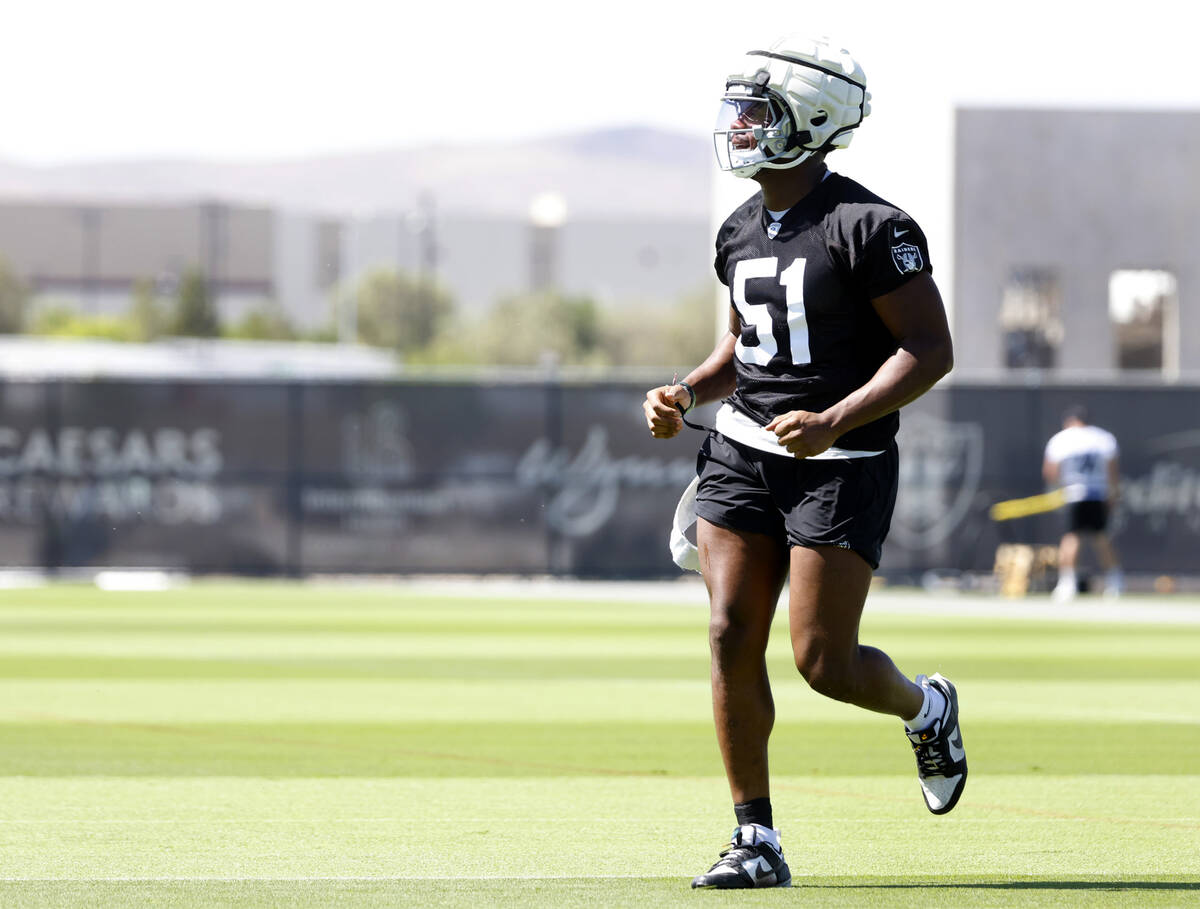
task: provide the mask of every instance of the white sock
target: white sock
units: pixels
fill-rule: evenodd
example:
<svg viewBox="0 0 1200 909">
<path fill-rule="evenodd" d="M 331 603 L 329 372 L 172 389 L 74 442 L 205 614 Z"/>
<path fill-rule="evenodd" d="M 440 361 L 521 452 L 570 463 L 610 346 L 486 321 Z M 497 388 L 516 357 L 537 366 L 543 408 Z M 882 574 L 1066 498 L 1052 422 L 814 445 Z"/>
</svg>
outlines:
<svg viewBox="0 0 1200 909">
<path fill-rule="evenodd" d="M 905 721 L 905 726 L 911 731 L 916 732 L 927 728 L 937 719 L 943 715 L 946 705 L 946 699 L 939 690 L 922 679 L 922 688 L 924 695 L 924 700 L 920 711 L 912 718 Z"/>
<path fill-rule="evenodd" d="M 1059 572 L 1059 578 L 1057 583 L 1057 587 L 1074 592 L 1077 588 L 1077 580 L 1074 570 L 1063 570 Z"/>
<path fill-rule="evenodd" d="M 752 834 L 750 838 L 743 837 L 743 842 L 747 842 L 753 844 L 760 842 L 766 842 L 773 846 L 777 851 L 781 851 L 780 837 L 778 830 L 757 824 L 751 824 L 740 827 L 744 831 L 747 827 L 751 828 Z"/>
<path fill-rule="evenodd" d="M 765 841 L 769 843 L 778 850 L 780 849 L 780 838 L 777 830 L 760 825 L 755 825 L 758 837 L 758 841 Z"/>
</svg>

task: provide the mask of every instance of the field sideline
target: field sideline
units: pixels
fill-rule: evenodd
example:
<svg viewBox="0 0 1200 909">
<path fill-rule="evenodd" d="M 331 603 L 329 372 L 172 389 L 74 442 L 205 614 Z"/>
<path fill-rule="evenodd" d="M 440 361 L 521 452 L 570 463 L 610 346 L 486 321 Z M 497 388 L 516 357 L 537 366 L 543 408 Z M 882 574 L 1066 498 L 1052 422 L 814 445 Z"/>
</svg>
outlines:
<svg viewBox="0 0 1200 909">
<path fill-rule="evenodd" d="M 106 592 L 76 584 L 0 592 L 0 905 L 9 906 L 678 906 L 774 905 L 835 906 L 1174 906 L 1200 903 L 1200 599 L 1131 597 L 1114 606 L 1092 598 L 1055 608 L 1043 597 L 1017 602 L 887 591 L 872 593 L 862 640 L 885 647 L 907 673 L 942 671 L 958 684 L 971 777 L 959 808 L 943 819 L 926 813 L 899 723 L 815 697 L 791 668 L 782 614 L 769 653 L 778 714 L 772 749 L 776 815 L 795 880 L 791 890 L 740 894 L 689 891 L 688 880 L 711 863 L 734 823 L 711 727 L 703 589 L 696 584 L 629 585 L 426 581 L 365 584 L 197 583 L 164 592 Z"/>
</svg>

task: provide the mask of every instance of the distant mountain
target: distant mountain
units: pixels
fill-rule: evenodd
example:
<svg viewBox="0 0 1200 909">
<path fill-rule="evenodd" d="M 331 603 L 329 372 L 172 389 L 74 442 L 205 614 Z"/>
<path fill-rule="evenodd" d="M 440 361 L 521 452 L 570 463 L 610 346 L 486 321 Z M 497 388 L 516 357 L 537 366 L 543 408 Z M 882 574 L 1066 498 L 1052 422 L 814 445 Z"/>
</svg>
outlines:
<svg viewBox="0 0 1200 909">
<path fill-rule="evenodd" d="M 551 190 L 564 196 L 571 217 L 707 217 L 714 165 L 708 137 L 641 128 L 594 131 L 515 143 L 488 144 L 485 136 L 471 146 L 428 146 L 290 160 L 233 162 L 193 160 L 122 161 L 54 166 L 29 166 L 0 161 L 0 196 L 62 200 L 127 202 L 205 199 L 337 215 L 370 214 L 412 210 L 421 194 L 428 194 L 440 212 L 473 212 L 490 215 L 524 217 L 534 195 Z"/>
</svg>

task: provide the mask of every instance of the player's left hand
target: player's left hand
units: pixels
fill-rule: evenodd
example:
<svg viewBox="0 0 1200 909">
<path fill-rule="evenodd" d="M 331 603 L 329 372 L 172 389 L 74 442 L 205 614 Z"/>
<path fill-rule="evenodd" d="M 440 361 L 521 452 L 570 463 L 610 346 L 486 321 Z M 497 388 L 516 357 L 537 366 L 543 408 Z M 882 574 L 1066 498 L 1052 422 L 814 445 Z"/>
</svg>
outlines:
<svg viewBox="0 0 1200 909">
<path fill-rule="evenodd" d="M 782 446 L 795 457 L 804 458 L 819 454 L 830 448 L 839 434 L 825 415 L 799 410 L 795 410 L 775 417 L 764 427 L 769 431 L 774 432 Z"/>
</svg>

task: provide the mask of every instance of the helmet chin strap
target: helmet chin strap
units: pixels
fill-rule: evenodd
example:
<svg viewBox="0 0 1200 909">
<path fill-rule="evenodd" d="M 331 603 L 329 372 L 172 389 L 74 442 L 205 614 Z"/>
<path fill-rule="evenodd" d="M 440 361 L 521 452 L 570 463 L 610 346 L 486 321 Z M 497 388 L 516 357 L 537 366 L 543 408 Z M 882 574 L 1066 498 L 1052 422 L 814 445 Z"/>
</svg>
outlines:
<svg viewBox="0 0 1200 909">
<path fill-rule="evenodd" d="M 787 169 L 799 165 L 816 153 L 817 149 L 804 149 L 800 144 L 793 141 L 794 135 L 789 140 L 783 152 L 761 161 L 730 169 L 737 176 L 747 178 L 755 176 L 762 168 L 775 169 Z M 800 152 L 793 157 L 783 157 L 796 150 Z"/>
<path fill-rule="evenodd" d="M 761 166 L 773 169 L 785 169 L 796 166 L 808 159 L 821 149 L 806 148 L 807 142 L 811 141 L 812 136 L 809 131 L 794 131 L 789 135 L 783 149 L 778 153 L 765 158 Z"/>
<path fill-rule="evenodd" d="M 815 152 L 812 150 L 804 150 L 794 157 L 780 160 L 774 159 L 763 162 L 763 167 L 770 169 L 787 169 L 797 166 L 810 158 Z"/>
</svg>

